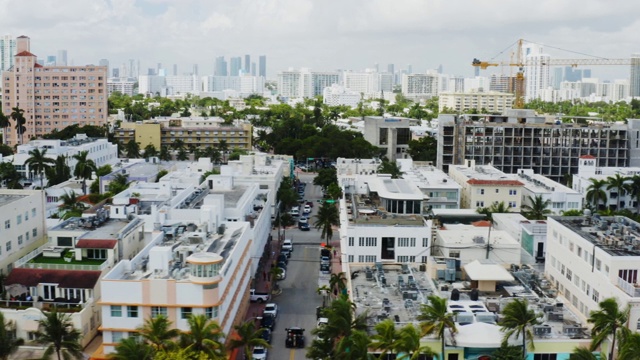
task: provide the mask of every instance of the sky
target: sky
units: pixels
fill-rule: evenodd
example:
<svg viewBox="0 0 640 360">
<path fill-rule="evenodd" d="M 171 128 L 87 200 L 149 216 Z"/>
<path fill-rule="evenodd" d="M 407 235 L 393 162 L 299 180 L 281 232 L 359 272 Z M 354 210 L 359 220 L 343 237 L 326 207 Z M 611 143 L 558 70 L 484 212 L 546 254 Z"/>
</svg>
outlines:
<svg viewBox="0 0 640 360">
<path fill-rule="evenodd" d="M 243 56 L 249 53 L 256 62 L 259 55 L 267 55 L 267 77 L 274 80 L 279 70 L 304 67 L 320 71 L 343 69 L 361 70 L 379 65 L 382 71 L 392 62 L 397 70 L 406 69 L 409 63 L 415 73 L 442 66 L 445 74 L 473 76 L 472 59 L 507 61 L 519 38 L 545 45 L 545 51 L 555 58 L 586 58 L 590 55 L 608 58 L 629 58 L 632 53 L 640 53 L 640 1 L 628 0 L 487 0 L 481 1 L 459 0 L 59 0 L 0 0 L 0 34 L 25 35 L 31 37 L 31 51 L 42 59 L 65 48 L 74 65 L 95 64 L 105 57 L 113 68 L 130 59 L 139 60 L 143 71 L 160 63 L 168 69 L 177 63 L 179 73 L 188 72 L 198 63 L 200 75 L 212 74 L 215 56 Z M 591 67 L 593 76 L 604 79 L 629 78 L 628 66 Z M 509 68 L 492 68 L 492 72 L 510 74 Z"/>
</svg>

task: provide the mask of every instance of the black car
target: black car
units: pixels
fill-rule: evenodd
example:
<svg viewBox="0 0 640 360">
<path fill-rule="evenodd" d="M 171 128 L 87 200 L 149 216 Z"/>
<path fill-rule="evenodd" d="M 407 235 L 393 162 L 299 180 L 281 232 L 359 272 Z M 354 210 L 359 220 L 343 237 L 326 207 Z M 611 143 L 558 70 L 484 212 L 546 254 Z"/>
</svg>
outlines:
<svg viewBox="0 0 640 360">
<path fill-rule="evenodd" d="M 287 268 L 287 263 L 286 263 L 283 261 L 278 261 L 277 265 L 275 266 L 282 268 L 286 270 Z"/>
<path fill-rule="evenodd" d="M 280 262 L 285 262 L 283 263 L 288 264 L 288 258 L 286 254 L 281 253 L 278 257 L 277 261 Z"/>
<path fill-rule="evenodd" d="M 291 256 L 291 251 L 288 249 L 281 249 L 280 252 L 281 255 L 285 255 L 288 258 L 292 257 Z"/>
<path fill-rule="evenodd" d="M 332 254 L 331 255 L 331 250 L 326 248 L 322 248 L 320 253 L 320 257 L 325 256 L 331 258 Z"/>
<path fill-rule="evenodd" d="M 304 331 L 306 330 L 298 327 L 291 328 L 287 328 L 286 331 L 285 348 L 304 348 L 305 344 L 305 340 Z"/>
<path fill-rule="evenodd" d="M 260 327 L 262 328 L 266 328 L 272 331 L 274 331 L 273 330 L 275 326 L 276 320 L 274 316 L 270 314 L 265 314 L 261 317 L 259 317 L 260 321 Z"/>
<path fill-rule="evenodd" d="M 331 265 L 325 263 L 320 265 L 320 271 L 324 274 L 330 274 L 331 272 Z"/>
<path fill-rule="evenodd" d="M 260 337 L 268 343 L 270 344 L 271 343 L 272 335 L 272 331 L 268 328 L 261 328 L 260 331 Z"/>
<path fill-rule="evenodd" d="M 301 231 L 310 231 L 310 227 L 308 223 L 299 223 L 299 225 L 298 226 Z"/>
</svg>

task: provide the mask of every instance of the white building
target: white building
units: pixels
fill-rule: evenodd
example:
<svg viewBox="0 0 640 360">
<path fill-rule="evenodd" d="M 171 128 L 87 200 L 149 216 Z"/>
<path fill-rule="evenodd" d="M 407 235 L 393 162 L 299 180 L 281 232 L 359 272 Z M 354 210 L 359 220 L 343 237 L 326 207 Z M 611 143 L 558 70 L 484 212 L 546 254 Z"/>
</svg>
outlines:
<svg viewBox="0 0 640 360">
<path fill-rule="evenodd" d="M 442 112 L 445 108 L 453 110 L 457 112 L 463 112 L 472 109 L 477 109 L 478 112 L 501 113 L 507 109 L 511 109 L 515 98 L 514 94 L 489 91 L 487 92 L 466 92 L 462 93 L 444 92 L 439 94 L 439 110 Z"/>
<path fill-rule="evenodd" d="M 509 175 L 513 179 L 522 182 L 524 186 L 522 193 L 522 204 L 531 205 L 530 198 L 534 199 L 539 196 L 545 201 L 550 201 L 548 208 L 555 214 L 560 215 L 564 212 L 570 210 L 582 210 L 582 193 L 567 187 L 542 175 L 534 174 L 533 169 L 519 169 L 517 175 Z"/>
<path fill-rule="evenodd" d="M 439 75 L 426 73 L 427 74 L 403 74 L 402 79 L 402 94 L 407 97 L 415 99 L 418 98 L 429 98 L 438 96 L 439 82 Z"/>
<path fill-rule="evenodd" d="M 332 106 L 346 105 L 355 108 L 362 99 L 362 95 L 358 92 L 348 89 L 338 84 L 334 84 L 329 87 L 326 87 L 323 91 L 323 103 Z"/>
<path fill-rule="evenodd" d="M 587 196 L 588 190 L 592 183 L 592 179 L 599 180 L 607 180 L 611 177 L 619 175 L 627 179 L 626 183 L 631 183 L 631 176 L 640 175 L 640 167 L 603 167 L 597 166 L 598 161 L 597 158 L 591 155 L 582 155 L 579 159 L 578 173 L 573 175 L 572 188 L 582 195 L 582 202 L 584 206 L 588 205 Z M 597 209 L 604 208 L 616 209 L 620 206 L 620 209 L 630 208 L 635 209 L 638 205 L 637 200 L 627 191 L 622 194 L 618 194 L 618 190 L 614 188 L 607 189 L 607 184 L 600 189 L 606 193 L 606 201 L 601 201 L 596 207 Z"/>
<path fill-rule="evenodd" d="M 38 180 L 37 184 L 39 187 L 39 176 L 35 176 L 26 163 L 30 157 L 29 152 L 35 149 L 46 150 L 45 157 L 55 160 L 59 156 L 64 156 L 67 158 L 66 162 L 73 175 L 77 161 L 72 157 L 84 151 L 88 151 L 87 160 L 93 160 L 97 167 L 100 167 L 107 164 L 115 164 L 118 160 L 118 153 L 117 146 L 109 142 L 104 138 L 98 139 L 94 138 L 90 138 L 83 134 L 77 134 L 73 139 L 65 140 L 33 140 L 26 144 L 18 145 L 16 153 L 3 159 L 12 163 L 25 179 L 29 179 L 33 181 Z"/>
<path fill-rule="evenodd" d="M 158 202 L 151 193 L 140 196 L 139 203 L 142 208 L 147 208 L 155 229 L 151 235 L 151 242 L 137 255 L 130 260 L 122 260 L 102 280 L 102 324 L 104 353 L 112 353 L 119 340 L 136 335 L 135 331 L 147 318 L 160 314 L 167 315 L 177 329 L 188 330 L 187 318 L 192 314 L 203 314 L 219 323 L 224 333 L 231 333 L 233 326 L 244 320 L 249 302 L 248 298 L 250 283 L 257 269 L 257 261 L 265 247 L 271 228 L 269 211 L 261 211 L 272 207 L 267 197 L 270 190 L 260 189 L 260 185 L 235 185 L 233 176 L 218 175 L 207 178 L 204 186 L 181 192 L 168 202 Z"/>
<path fill-rule="evenodd" d="M 16 54 L 16 40 L 14 36 L 8 35 L 0 36 L 0 76 L 4 70 L 7 70 L 13 66 L 14 62 L 14 57 Z"/>
<path fill-rule="evenodd" d="M 107 88 L 109 96 L 114 92 L 118 92 L 125 95 L 131 96 L 135 95 L 134 90 L 135 90 L 135 86 L 138 80 L 135 78 L 121 78 L 123 77 L 118 78 L 110 77 L 107 81 Z"/>
<path fill-rule="evenodd" d="M 385 152 L 386 157 L 391 161 L 398 159 L 406 158 L 405 154 L 409 147 L 409 142 L 411 139 L 411 133 L 410 126 L 415 124 L 418 121 L 407 118 L 395 117 L 367 116 L 364 122 L 364 138 L 373 145 L 378 147 Z"/>
<path fill-rule="evenodd" d="M 379 73 L 374 70 L 368 69 L 363 72 L 346 71 L 342 73 L 342 79 L 344 87 L 359 94 L 363 94 L 367 98 L 374 96 L 383 92 L 391 93 L 393 89 L 393 74 L 389 73 Z"/>
<path fill-rule="evenodd" d="M 339 73 L 335 72 L 318 72 L 305 68 L 295 69 L 292 68 L 278 73 L 278 91 L 280 96 L 287 99 L 307 98 L 311 98 L 322 94 L 324 89 L 334 84 L 339 83 Z"/>
<path fill-rule="evenodd" d="M 494 203 L 504 202 L 513 212 L 519 212 L 522 202 L 522 193 L 524 185 L 522 182 L 512 179 L 506 174 L 489 165 L 475 165 L 475 160 L 467 160 L 464 165 L 449 165 L 449 174 L 456 182 L 462 186 L 461 206 L 464 208 L 480 208 L 489 207 Z"/>
<path fill-rule="evenodd" d="M 519 213 L 495 213 L 491 215 L 494 223 L 494 229 L 503 230 L 510 234 L 512 237 L 520 242 L 521 246 L 531 257 L 535 258 L 535 262 L 544 262 L 546 252 L 547 220 L 529 220 Z"/>
<path fill-rule="evenodd" d="M 403 178 L 414 182 L 418 187 L 428 198 L 424 205 L 424 210 L 426 214 L 435 209 L 459 209 L 462 187 L 444 172 L 432 165 L 417 165 L 409 159 L 401 160 L 402 163 L 406 162 L 413 163 L 405 170 L 404 166 L 401 168 L 403 172 Z"/>
<path fill-rule="evenodd" d="M 140 75 L 138 78 L 138 93 L 143 94 L 148 94 L 151 96 L 157 96 L 155 95 L 165 96 L 170 95 L 167 93 L 166 80 L 165 76 L 155 75 Z"/>
<path fill-rule="evenodd" d="M 209 93 L 222 92 L 226 90 L 231 90 L 236 92 L 238 97 L 246 97 L 252 94 L 261 94 L 264 90 L 264 77 L 252 76 L 244 74 L 241 76 L 204 76 L 201 80 L 203 93 Z"/>
<path fill-rule="evenodd" d="M 551 57 L 543 52 L 543 47 L 539 45 L 530 43 L 526 43 L 523 47 L 525 66 L 524 71 L 526 75 L 525 82 L 525 101 L 528 102 L 535 99 L 542 99 L 540 90 L 545 90 L 551 87 L 549 61 Z"/>
<path fill-rule="evenodd" d="M 46 241 L 45 208 L 44 192 L 39 190 L 14 190 L 2 189 L 0 192 L 0 219 L 2 239 L 0 243 L 0 274 L 8 274 L 14 267 L 14 262 L 27 253 L 42 245 Z"/>
<path fill-rule="evenodd" d="M 632 332 L 640 328 L 640 283 L 638 279 L 640 268 L 640 224 L 625 217 L 601 217 L 597 215 L 580 217 L 550 217 L 548 221 L 547 240 L 547 252 L 545 266 L 545 277 L 556 287 L 559 296 L 563 298 L 564 305 L 580 313 L 582 323 L 585 324 L 590 312 L 599 309 L 598 303 L 607 298 L 616 298 L 621 308 L 630 307 L 628 325 Z"/>
</svg>

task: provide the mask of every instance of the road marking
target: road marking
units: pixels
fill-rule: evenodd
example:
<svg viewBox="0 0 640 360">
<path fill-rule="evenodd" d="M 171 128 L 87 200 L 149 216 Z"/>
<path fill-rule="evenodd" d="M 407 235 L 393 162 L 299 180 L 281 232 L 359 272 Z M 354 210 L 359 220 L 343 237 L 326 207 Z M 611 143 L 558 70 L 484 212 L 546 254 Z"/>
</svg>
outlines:
<svg viewBox="0 0 640 360">
<path fill-rule="evenodd" d="M 292 348 L 290 351 L 290 358 L 288 359 L 293 360 L 295 359 L 295 352 Z"/>
</svg>

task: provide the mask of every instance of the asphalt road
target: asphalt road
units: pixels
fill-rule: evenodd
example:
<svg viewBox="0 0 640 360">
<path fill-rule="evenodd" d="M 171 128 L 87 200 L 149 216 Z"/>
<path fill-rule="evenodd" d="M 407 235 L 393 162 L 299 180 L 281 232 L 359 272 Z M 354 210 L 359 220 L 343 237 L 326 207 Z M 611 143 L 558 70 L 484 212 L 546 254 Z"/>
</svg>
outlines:
<svg viewBox="0 0 640 360">
<path fill-rule="evenodd" d="M 319 231 L 312 226 L 315 221 L 313 217 L 317 211 L 319 204 L 317 200 L 322 198 L 321 188 L 312 185 L 314 175 L 301 174 L 300 179 L 307 183 L 305 194 L 305 199 L 315 202 L 309 221 L 311 227 L 310 231 L 301 231 L 296 228 L 286 230 L 285 237 L 293 239 L 294 247 L 287 270 L 286 279 L 280 281 L 279 286 L 283 289 L 282 294 L 272 299 L 279 305 L 279 313 L 277 321 L 272 337 L 272 348 L 269 353 L 269 360 L 300 360 L 305 359 L 306 349 L 290 349 L 285 347 L 286 327 L 300 327 L 305 329 L 305 346 L 309 346 L 314 338 L 310 331 L 316 327 L 315 309 L 322 304 L 322 297 L 317 294 L 319 271 L 319 252 L 321 240 Z"/>
</svg>

